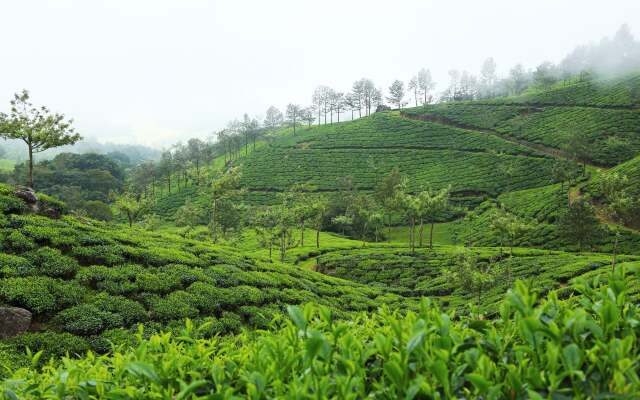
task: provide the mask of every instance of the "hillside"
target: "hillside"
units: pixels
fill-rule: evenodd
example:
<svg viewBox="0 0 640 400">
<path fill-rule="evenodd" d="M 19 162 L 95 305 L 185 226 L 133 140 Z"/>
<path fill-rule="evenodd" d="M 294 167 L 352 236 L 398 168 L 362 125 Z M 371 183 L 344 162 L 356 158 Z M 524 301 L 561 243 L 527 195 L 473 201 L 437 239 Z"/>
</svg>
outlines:
<svg viewBox="0 0 640 400">
<path fill-rule="evenodd" d="M 531 90 L 520 96 L 484 101 L 439 104 L 405 110 L 405 114 L 412 117 L 435 121 L 452 126 L 463 127 L 512 140 L 560 155 L 569 136 L 576 133 L 585 135 L 589 142 L 589 161 L 599 166 L 612 166 L 634 157 L 640 150 L 640 113 L 638 109 L 640 102 L 640 75 L 636 74 L 626 78 L 613 81 L 565 81 L 547 90 Z"/>
<path fill-rule="evenodd" d="M 169 235 L 67 216 L 56 218 L 31 213 L 20 199 L 13 196 L 13 188 L 0 186 L 0 305 L 23 307 L 33 313 L 32 332 L 18 337 L 9 343 L 17 349 L 45 350 L 45 358 L 71 353 L 82 353 L 89 349 L 100 352 L 109 349 L 108 341 L 126 341 L 129 329 L 143 322 L 148 331 L 166 330 L 183 324 L 184 317 L 211 323 L 209 334 L 236 332 L 241 326 L 265 328 L 276 314 L 281 313 L 285 305 L 312 302 L 329 306 L 339 315 L 353 311 L 372 310 L 385 303 L 398 305 L 407 304 L 405 299 L 378 289 L 326 276 L 284 264 L 270 263 L 249 257 L 231 249 Z"/>
<path fill-rule="evenodd" d="M 362 283 L 371 287 L 392 288 L 398 293 L 411 297 L 429 297 L 453 308 L 463 309 L 476 302 L 482 311 L 489 314 L 497 312 L 499 303 L 514 281 L 521 280 L 542 293 L 561 288 L 560 295 L 567 297 L 573 293 L 576 281 L 581 278 L 603 275 L 611 268 L 611 256 L 600 254 L 579 254 L 529 249 L 516 249 L 512 258 L 507 254 L 509 249 L 485 248 L 480 247 L 465 249 L 440 245 L 433 253 L 424 248 L 414 254 L 406 249 L 380 248 L 352 249 L 329 252 L 317 258 L 317 270 L 330 275 Z M 452 275 L 456 266 L 466 260 L 471 260 L 487 279 L 483 285 L 472 289 Z M 640 266 L 640 256 L 624 256 L 620 259 L 627 267 Z M 640 282 L 634 281 L 630 283 L 632 299 L 640 299 Z"/>
</svg>

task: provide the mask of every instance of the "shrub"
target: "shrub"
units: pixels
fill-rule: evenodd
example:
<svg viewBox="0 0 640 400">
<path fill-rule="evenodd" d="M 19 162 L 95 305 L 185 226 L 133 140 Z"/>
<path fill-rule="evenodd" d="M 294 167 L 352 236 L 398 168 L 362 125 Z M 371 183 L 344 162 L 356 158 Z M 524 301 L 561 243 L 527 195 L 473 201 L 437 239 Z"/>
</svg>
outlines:
<svg viewBox="0 0 640 400">
<path fill-rule="evenodd" d="M 111 221 L 113 218 L 113 214 L 111 209 L 108 205 L 101 201 L 95 200 L 84 202 L 83 207 L 89 217 L 100 220 L 105 221 Z"/>
<path fill-rule="evenodd" d="M 17 229 L 10 229 L 8 233 L 4 232 L 6 235 L 3 240 L 3 247 L 9 250 L 16 252 L 22 252 L 30 250 L 35 248 L 36 246 L 34 242 L 23 234 Z"/>
<path fill-rule="evenodd" d="M 77 306 L 66 309 L 62 311 L 56 316 L 54 321 L 64 330 L 71 333 L 84 336 L 97 334 L 106 329 L 119 327 L 123 325 L 123 318 L 118 314 L 101 310 L 97 306 L 90 304 L 82 304 Z"/>
<path fill-rule="evenodd" d="M 92 304 L 101 311 L 113 313 L 117 314 L 121 317 L 123 326 L 130 326 L 135 323 L 145 321 L 147 318 L 147 313 L 144 307 L 139 303 L 121 296 L 112 296 L 105 293 L 100 293 L 92 300 Z"/>
<path fill-rule="evenodd" d="M 15 213 L 19 213 L 23 212 L 27 209 L 26 205 L 23 201 L 16 197 L 12 195 L 6 195 L 0 194 L 0 213 L 6 214 Z"/>
<path fill-rule="evenodd" d="M 77 262 L 75 259 L 62 255 L 59 250 L 46 247 L 42 247 L 24 254 L 25 257 L 30 261 L 33 268 L 30 274 L 35 275 L 43 275 L 53 277 L 64 277 L 68 278 L 74 276 L 79 267 Z"/>
<path fill-rule="evenodd" d="M 0 278 L 3 277 L 20 276 L 25 275 L 32 269 L 32 265 L 24 258 L 12 255 L 0 253 Z"/>
<path fill-rule="evenodd" d="M 89 350 L 89 346 L 86 340 L 80 337 L 67 333 L 59 333 L 49 331 L 45 332 L 29 332 L 16 337 L 9 341 L 22 350 L 30 349 L 34 353 L 42 350 L 43 353 L 40 359 L 40 364 L 52 358 L 57 358 L 68 354 L 72 356 L 77 355 L 82 355 Z"/>
<path fill-rule="evenodd" d="M 182 291 L 178 291 L 170 294 L 167 297 L 158 299 L 152 304 L 151 309 L 152 316 L 156 319 L 163 321 L 165 321 L 188 318 L 192 318 L 198 315 L 198 311 L 194 304 L 195 302 L 193 296 L 186 292 Z"/>
<path fill-rule="evenodd" d="M 73 282 L 67 282 L 47 277 L 15 277 L 15 278 L 0 279 L 0 298 L 7 303 L 15 306 L 25 308 L 36 314 L 41 314 L 59 310 L 68 306 L 78 304 L 82 299 L 85 292 L 84 288 Z"/>
<path fill-rule="evenodd" d="M 623 274 L 609 277 L 609 288 L 581 280 L 576 286 L 583 296 L 572 301 L 559 301 L 553 292 L 542 302 L 521 283 L 504 300 L 494 321 L 444 312 L 437 306 L 425 300 L 417 312 L 401 313 L 384 309 L 372 314 L 358 314 L 346 321 L 336 321 L 328 307 L 289 307 L 290 318 L 275 331 L 244 332 L 234 337 L 198 340 L 200 330 L 187 323 L 179 337 L 164 334 L 154 335 L 134 349 L 124 349 L 97 361 L 94 356 L 66 360 L 41 370 L 20 371 L 0 386 L 10 398 L 115 398 L 126 392 L 130 398 L 161 398 L 167 393 L 174 397 L 193 394 L 196 389 L 199 397 L 215 397 L 222 392 L 245 398 L 288 398 L 483 399 L 605 398 L 626 399 L 637 398 L 640 384 L 636 363 L 640 355 L 636 334 L 639 306 L 625 298 L 628 289 Z M 223 318 L 231 329 L 238 317 L 227 313 Z M 82 383 L 101 381 L 102 387 Z"/>
</svg>

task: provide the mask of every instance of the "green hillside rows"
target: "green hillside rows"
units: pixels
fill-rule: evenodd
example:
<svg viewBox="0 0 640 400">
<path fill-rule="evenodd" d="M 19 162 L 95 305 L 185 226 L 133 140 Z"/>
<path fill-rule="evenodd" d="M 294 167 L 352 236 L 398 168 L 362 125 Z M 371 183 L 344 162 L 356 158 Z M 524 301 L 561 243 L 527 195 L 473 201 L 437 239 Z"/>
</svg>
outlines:
<svg viewBox="0 0 640 400">
<path fill-rule="evenodd" d="M 334 191 L 338 189 L 338 179 L 350 175 L 358 189 L 371 190 L 377 183 L 379 178 L 396 166 L 409 178 L 410 190 L 416 190 L 429 186 L 436 188 L 452 185 L 453 192 L 480 192 L 494 195 L 509 190 L 541 186 L 551 183 L 550 172 L 552 160 L 542 156 L 527 148 L 487 135 L 420 121 L 411 121 L 392 114 L 382 113 L 362 120 L 312 129 L 295 138 L 291 137 L 259 150 L 244 161 L 242 183 L 251 191 L 281 191 L 297 183 L 307 183 L 322 191 Z M 502 162 L 514 164 L 513 175 L 508 177 L 495 166 L 498 159 Z"/>
<path fill-rule="evenodd" d="M 577 77 L 559 82 L 550 88 L 534 89 L 529 90 L 519 96 L 495 99 L 489 102 L 505 104 L 535 104 L 552 105 L 557 104 L 574 106 L 587 105 L 585 106 L 632 108 L 640 105 L 640 73 L 631 73 L 620 78 L 604 79 L 596 79 L 581 77 Z"/>
<path fill-rule="evenodd" d="M 590 157 L 595 164 L 611 166 L 632 158 L 640 149 L 640 112 L 636 110 L 602 109 L 590 107 L 565 107 L 547 106 L 543 107 L 477 104 L 471 103 L 456 104 L 452 103 L 412 109 L 404 112 L 413 115 L 430 114 L 446 118 L 455 123 L 487 129 L 493 129 L 499 133 L 530 142 L 556 148 L 561 148 L 569 135 L 577 133 L 586 135 L 591 142 Z"/>
<path fill-rule="evenodd" d="M 461 282 L 454 282 L 445 272 L 460 261 L 464 249 L 445 247 L 438 247 L 434 253 L 423 249 L 414 254 L 404 249 L 375 248 L 363 249 L 346 249 L 324 254 L 317 259 L 318 269 L 324 273 L 376 287 L 390 287 L 399 293 L 409 296 L 424 296 L 440 300 L 446 304 L 458 308 L 464 308 L 475 301 L 475 294 L 467 288 L 461 288 Z M 481 307 L 486 312 L 496 312 L 498 304 L 516 279 L 523 280 L 542 292 L 557 289 L 566 285 L 570 288 L 573 280 L 583 275 L 604 274 L 610 267 L 611 258 L 607 255 L 591 254 L 578 254 L 529 249 L 518 249 L 512 258 L 495 248 L 475 248 L 466 251 L 476 257 L 479 267 L 487 270 L 486 275 L 494 275 L 492 281 L 487 283 L 481 295 Z M 625 256 L 624 261 L 630 265 L 640 265 L 640 256 Z M 640 296 L 640 284 L 634 280 L 632 292 L 635 299 Z"/>
<path fill-rule="evenodd" d="M 22 202 L 6 194 L 0 198 L 0 303 L 26 308 L 33 313 L 39 331 L 17 337 L 12 344 L 20 348 L 27 346 L 34 350 L 44 349 L 48 356 L 82 352 L 90 347 L 97 351 L 109 349 L 108 340 L 118 341 L 127 335 L 123 330 L 143 321 L 149 329 L 165 329 L 185 318 L 204 319 L 212 323 L 211 334 L 235 331 L 242 325 L 265 327 L 284 305 L 312 302 L 331 306 L 338 314 L 351 311 L 372 310 L 386 302 L 403 304 L 399 297 L 357 284 L 328 277 L 295 267 L 262 262 L 221 247 L 168 235 L 136 229 L 130 230 L 89 220 L 82 220 L 67 216 L 57 219 L 21 212 Z"/>
</svg>

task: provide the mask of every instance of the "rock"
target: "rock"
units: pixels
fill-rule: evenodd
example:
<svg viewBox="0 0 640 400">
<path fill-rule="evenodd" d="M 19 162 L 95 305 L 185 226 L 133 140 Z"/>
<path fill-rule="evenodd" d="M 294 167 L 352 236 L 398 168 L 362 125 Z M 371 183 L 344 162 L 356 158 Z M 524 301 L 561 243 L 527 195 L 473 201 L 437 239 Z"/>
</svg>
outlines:
<svg viewBox="0 0 640 400">
<path fill-rule="evenodd" d="M 15 192 L 16 197 L 20 198 L 21 199 L 26 203 L 33 206 L 37 204 L 38 200 L 37 196 L 33 189 L 26 187 L 20 187 L 22 188 L 18 188 Z"/>
<path fill-rule="evenodd" d="M 0 339 L 12 337 L 18 335 L 27 331 L 31 324 L 32 314 L 27 310 L 15 307 L 0 307 Z"/>
<path fill-rule="evenodd" d="M 40 214 L 53 219 L 58 219 L 62 216 L 60 210 L 54 208 L 48 207 L 41 210 L 40 209 Z"/>
</svg>

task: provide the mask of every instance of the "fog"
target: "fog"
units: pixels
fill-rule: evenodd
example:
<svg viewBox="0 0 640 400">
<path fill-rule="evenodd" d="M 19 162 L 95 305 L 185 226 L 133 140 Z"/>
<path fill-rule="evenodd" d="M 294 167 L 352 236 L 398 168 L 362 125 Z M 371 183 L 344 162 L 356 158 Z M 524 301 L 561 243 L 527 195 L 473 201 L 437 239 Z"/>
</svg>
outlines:
<svg viewBox="0 0 640 400">
<path fill-rule="evenodd" d="M 421 68 L 429 68 L 440 90 L 445 86 L 450 68 L 477 72 L 485 58 L 493 56 L 502 75 L 518 62 L 530 68 L 544 61 L 558 62 L 578 45 L 593 42 L 614 34 L 621 24 L 628 23 L 636 38 L 640 32 L 640 2 L 632 0 L 588 1 L 333 1 L 300 1 L 108 0 L 3 1 L 0 5 L 0 110 L 7 111 L 11 94 L 25 88 L 30 89 L 33 101 L 72 117 L 80 134 L 103 142 L 136 143 L 159 147 L 195 136 L 203 138 L 245 112 L 260 117 L 271 104 L 283 110 L 287 103 L 309 104 L 313 89 L 322 83 L 346 92 L 354 80 L 367 76 L 385 90 L 395 78 L 406 81 Z"/>
</svg>

